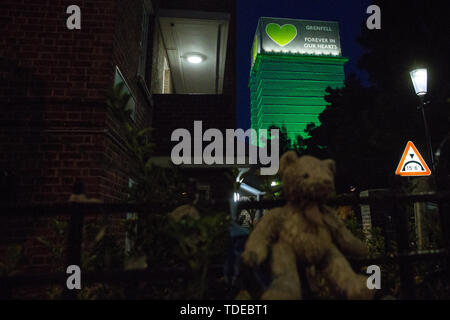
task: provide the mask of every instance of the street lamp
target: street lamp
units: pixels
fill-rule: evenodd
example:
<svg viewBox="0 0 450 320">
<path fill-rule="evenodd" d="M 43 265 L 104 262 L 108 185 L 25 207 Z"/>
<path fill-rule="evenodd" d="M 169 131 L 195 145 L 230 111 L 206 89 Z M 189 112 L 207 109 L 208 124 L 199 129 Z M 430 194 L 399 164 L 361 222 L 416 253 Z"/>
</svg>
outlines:
<svg viewBox="0 0 450 320">
<path fill-rule="evenodd" d="M 426 95 L 427 91 L 427 68 L 421 68 L 419 69 L 415 69 L 410 72 L 411 79 L 413 83 L 414 89 L 416 93 L 419 97 L 421 102 L 419 107 L 417 108 L 421 110 L 424 124 L 426 138 L 427 140 L 431 163 L 432 168 L 433 172 L 435 168 L 434 165 L 434 157 L 432 149 L 431 138 L 429 132 L 425 114 L 425 105 L 429 103 L 424 100 L 424 96 Z"/>
<path fill-rule="evenodd" d="M 415 91 L 418 96 L 424 96 L 427 92 L 427 69 L 423 68 L 419 69 L 416 69 L 410 72 L 410 74 L 414 87 Z"/>
</svg>

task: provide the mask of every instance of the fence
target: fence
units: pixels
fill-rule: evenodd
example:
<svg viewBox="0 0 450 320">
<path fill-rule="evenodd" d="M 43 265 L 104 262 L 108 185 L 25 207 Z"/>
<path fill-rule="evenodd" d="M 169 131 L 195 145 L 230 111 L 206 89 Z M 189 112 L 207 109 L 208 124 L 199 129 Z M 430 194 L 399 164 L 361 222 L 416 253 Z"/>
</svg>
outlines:
<svg viewBox="0 0 450 320">
<path fill-rule="evenodd" d="M 356 195 L 344 195 L 328 200 L 327 205 L 359 205 L 363 204 L 388 203 L 392 205 L 392 216 L 395 217 L 397 234 L 398 254 L 394 256 L 383 256 L 370 259 L 351 259 L 353 266 L 360 266 L 383 263 L 390 261 L 398 262 L 402 299 L 415 299 L 415 282 L 411 264 L 420 260 L 441 259 L 446 259 L 446 267 L 450 266 L 449 251 L 450 253 L 450 225 L 448 215 L 450 207 L 450 192 L 442 192 L 440 193 L 426 193 L 410 195 L 406 194 L 395 194 L 378 196 L 360 197 Z M 66 249 L 66 265 L 81 265 L 81 250 L 84 215 L 94 213 L 123 214 L 129 212 L 135 212 L 140 213 L 149 212 L 148 206 L 139 204 L 108 204 L 86 203 L 68 203 L 62 204 L 23 206 L 1 206 L 0 211 L 2 217 L 35 216 L 54 216 L 64 214 L 70 215 Z M 444 247 L 438 250 L 426 252 L 411 252 L 408 237 L 408 225 L 406 213 L 401 206 L 417 202 L 433 202 L 438 204 L 440 216 Z M 67 274 L 48 273 L 36 275 L 22 275 L 8 276 L 0 278 L 0 294 L 3 299 L 8 299 L 12 297 L 13 288 L 26 285 L 42 285 L 59 284 L 64 287 L 63 299 L 75 299 L 77 294 L 76 290 L 69 290 L 65 287 Z M 152 279 L 152 281 L 164 281 L 165 276 L 171 276 L 183 270 L 165 270 L 166 274 L 143 270 L 130 271 L 98 272 L 83 273 L 83 283 L 101 282 L 106 283 L 134 282 L 146 279 Z M 266 209 L 281 206 L 286 202 L 282 200 L 264 200 L 262 201 L 251 201 L 239 203 L 238 210 L 247 209 Z"/>
</svg>

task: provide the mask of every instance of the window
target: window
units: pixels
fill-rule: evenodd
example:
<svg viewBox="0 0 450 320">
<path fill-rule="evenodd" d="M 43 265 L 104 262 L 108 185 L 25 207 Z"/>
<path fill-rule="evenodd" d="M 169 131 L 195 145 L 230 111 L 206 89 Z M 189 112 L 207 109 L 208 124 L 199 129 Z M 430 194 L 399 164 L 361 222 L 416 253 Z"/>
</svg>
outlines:
<svg viewBox="0 0 450 320">
<path fill-rule="evenodd" d="M 141 27 L 141 36 L 139 46 L 140 54 L 139 59 L 138 72 L 138 76 L 145 80 L 146 63 L 147 59 L 148 38 L 149 18 L 149 13 L 144 3 L 143 8 L 143 13 Z"/>
<path fill-rule="evenodd" d="M 116 66 L 114 82 L 114 87 L 121 83 L 124 83 L 123 90 L 122 88 L 122 93 L 126 93 L 130 95 L 131 96 L 128 102 L 127 107 L 128 110 L 131 110 L 131 118 L 135 121 L 136 106 L 136 102 L 130 88 L 122 74 L 119 68 Z"/>
</svg>

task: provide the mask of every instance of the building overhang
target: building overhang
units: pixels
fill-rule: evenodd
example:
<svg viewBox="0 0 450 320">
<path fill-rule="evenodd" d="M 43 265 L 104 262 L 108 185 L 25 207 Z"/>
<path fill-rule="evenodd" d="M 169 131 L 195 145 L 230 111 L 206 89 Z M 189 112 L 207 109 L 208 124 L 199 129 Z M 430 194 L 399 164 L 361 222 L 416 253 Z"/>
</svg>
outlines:
<svg viewBox="0 0 450 320">
<path fill-rule="evenodd" d="M 225 66 L 230 15 L 226 13 L 183 10 L 160 10 L 158 14 L 158 19 L 160 26 L 164 43 L 167 51 L 168 61 L 173 78 L 173 84 L 177 94 L 222 94 Z M 195 54 L 201 56 L 204 60 L 199 63 L 190 63 L 188 57 Z"/>
</svg>

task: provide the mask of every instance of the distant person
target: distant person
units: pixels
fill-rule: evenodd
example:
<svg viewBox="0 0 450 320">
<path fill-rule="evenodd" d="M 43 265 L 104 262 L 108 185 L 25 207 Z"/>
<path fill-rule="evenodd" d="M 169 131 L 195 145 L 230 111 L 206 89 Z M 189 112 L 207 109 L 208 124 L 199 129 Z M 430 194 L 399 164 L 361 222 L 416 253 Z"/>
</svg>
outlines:
<svg viewBox="0 0 450 320">
<path fill-rule="evenodd" d="M 227 259 L 224 266 L 224 275 L 225 279 L 230 286 L 234 286 L 239 273 L 240 257 L 245 248 L 245 244 L 252 229 L 252 218 L 248 210 L 241 210 L 238 216 L 237 211 L 237 203 L 234 203 L 231 208 L 230 245 Z M 248 197 L 242 197 L 240 201 L 248 201 Z"/>
</svg>

